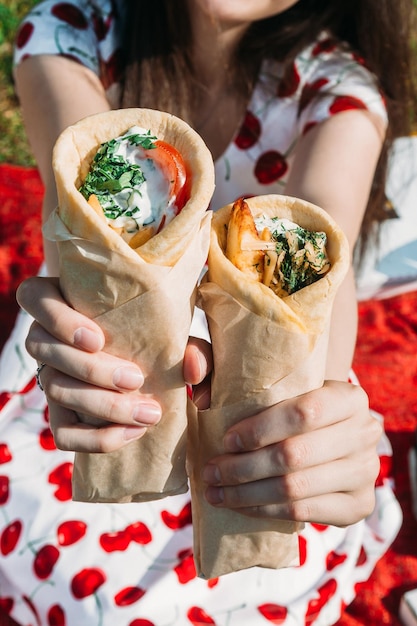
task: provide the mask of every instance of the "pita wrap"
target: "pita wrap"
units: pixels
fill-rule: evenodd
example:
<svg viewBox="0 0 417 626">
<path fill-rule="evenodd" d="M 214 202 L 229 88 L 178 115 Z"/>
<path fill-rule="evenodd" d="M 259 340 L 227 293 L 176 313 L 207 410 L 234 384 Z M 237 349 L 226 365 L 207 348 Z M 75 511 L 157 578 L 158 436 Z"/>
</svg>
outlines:
<svg viewBox="0 0 417 626">
<path fill-rule="evenodd" d="M 73 498 L 80 501 L 117 502 L 145 501 L 187 491 L 187 478 L 185 470 L 185 442 L 187 393 L 182 374 L 182 362 L 193 311 L 196 285 L 207 256 L 211 213 L 207 211 L 214 188 L 214 169 L 211 155 L 200 136 L 181 120 L 164 112 L 144 109 L 128 109 L 108 112 L 86 118 L 63 132 L 56 143 L 53 155 L 53 164 L 58 195 L 58 208 L 45 227 L 45 236 L 57 242 L 60 261 L 60 285 L 65 298 L 75 309 L 98 321 L 106 336 L 106 351 L 138 363 L 145 375 L 145 383 L 139 393 L 153 396 L 161 403 L 163 415 L 159 424 L 148 429 L 144 437 L 115 452 L 100 454 L 76 453 L 73 480 Z M 139 248 L 133 250 L 96 212 L 78 190 L 86 177 L 92 160 L 101 144 L 122 135 L 134 125 L 149 130 L 151 134 L 175 147 L 184 159 L 191 182 L 189 199 L 180 213 L 162 230 Z M 104 424 L 87 416 L 79 416 L 85 423 Z"/>
<path fill-rule="evenodd" d="M 209 505 L 204 496 L 205 486 L 201 479 L 202 469 L 208 461 L 224 453 L 223 438 L 226 431 L 235 423 L 281 401 L 320 387 L 324 380 L 329 326 L 333 299 L 349 267 L 349 249 L 344 235 L 327 213 L 312 204 L 293 198 L 275 195 L 248 198 L 248 204 L 254 216 L 261 214 L 271 217 L 285 218 L 310 231 L 324 231 L 327 236 L 327 251 L 331 266 L 330 270 L 317 281 L 281 299 L 269 288 L 237 269 L 225 256 L 227 229 L 233 204 L 222 208 L 213 215 L 207 277 L 199 290 L 199 304 L 206 314 L 213 346 L 214 364 L 210 409 L 189 414 L 188 470 L 190 477 L 194 531 L 194 556 L 199 577 L 210 578 L 254 566 L 278 568 L 298 563 L 298 532 L 302 526 L 294 522 L 247 517 L 236 511 Z"/>
</svg>

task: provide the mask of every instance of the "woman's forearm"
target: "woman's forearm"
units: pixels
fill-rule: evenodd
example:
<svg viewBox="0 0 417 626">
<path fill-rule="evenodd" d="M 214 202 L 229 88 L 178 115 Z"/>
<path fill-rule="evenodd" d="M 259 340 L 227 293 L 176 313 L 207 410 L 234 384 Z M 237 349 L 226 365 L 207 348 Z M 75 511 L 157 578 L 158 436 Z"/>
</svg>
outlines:
<svg viewBox="0 0 417 626">
<path fill-rule="evenodd" d="M 99 78 L 89 69 L 69 59 L 57 56 L 40 55 L 27 58 L 15 70 L 16 89 L 20 102 L 26 131 L 45 189 L 42 217 L 44 223 L 57 205 L 57 201 L 54 177 L 52 169 L 52 153 L 55 142 L 61 132 L 68 126 L 89 115 L 103 111 L 109 110 L 110 106 Z M 50 275 L 57 275 L 58 269 L 56 247 L 52 242 L 44 241 L 45 258 Z M 75 91 L 74 84 L 78 86 Z"/>
<path fill-rule="evenodd" d="M 334 304 L 331 322 L 328 356 L 326 371 L 326 379 L 345 381 L 349 378 L 349 373 L 352 363 L 356 341 L 357 327 L 357 305 L 353 270 L 351 269 L 339 289 Z"/>
</svg>

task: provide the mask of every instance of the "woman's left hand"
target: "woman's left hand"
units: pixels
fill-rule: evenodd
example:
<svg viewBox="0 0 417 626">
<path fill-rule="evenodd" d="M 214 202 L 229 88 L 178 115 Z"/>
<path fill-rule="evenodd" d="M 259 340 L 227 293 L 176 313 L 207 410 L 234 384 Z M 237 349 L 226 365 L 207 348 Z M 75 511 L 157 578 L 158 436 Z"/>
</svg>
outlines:
<svg viewBox="0 0 417 626">
<path fill-rule="evenodd" d="M 348 383 L 327 381 L 322 388 L 280 403 L 238 423 L 227 432 L 224 441 L 226 454 L 213 459 L 205 468 L 203 477 L 207 485 L 206 498 L 212 505 L 234 509 L 245 515 L 344 526 L 355 523 L 371 513 L 375 505 L 374 486 L 380 468 L 376 447 L 381 434 L 381 425 L 370 415 L 366 393 L 359 387 Z"/>
</svg>

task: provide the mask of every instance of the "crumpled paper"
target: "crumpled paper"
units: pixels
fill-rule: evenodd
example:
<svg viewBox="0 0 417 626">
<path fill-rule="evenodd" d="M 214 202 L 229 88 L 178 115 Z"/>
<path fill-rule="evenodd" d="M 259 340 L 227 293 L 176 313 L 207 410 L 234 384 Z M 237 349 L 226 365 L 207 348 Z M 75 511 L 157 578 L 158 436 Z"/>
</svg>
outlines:
<svg viewBox="0 0 417 626">
<path fill-rule="evenodd" d="M 206 312 L 213 349 L 214 363 L 210 408 L 204 411 L 189 410 L 189 437 L 187 465 L 190 478 L 194 532 L 194 556 L 198 576 L 208 579 L 253 566 L 277 568 L 298 564 L 298 533 L 303 525 L 294 522 L 250 517 L 230 509 L 210 506 L 204 496 L 205 487 L 201 477 L 203 468 L 208 461 L 224 453 L 223 438 L 227 430 L 235 423 L 283 400 L 305 393 L 321 386 L 324 378 L 331 311 L 335 294 L 348 269 L 349 255 L 346 240 L 329 216 L 314 205 L 282 196 L 264 196 L 247 200 L 252 211 L 287 218 L 306 228 L 327 231 L 328 250 L 332 267 L 326 276 L 288 297 L 281 299 L 265 286 L 245 277 L 225 256 L 225 233 L 232 205 L 218 211 L 213 218 L 207 277 L 200 287 L 198 305 Z"/>
<path fill-rule="evenodd" d="M 182 362 L 188 339 L 195 297 L 196 286 L 207 256 L 211 212 L 207 211 L 214 187 L 214 168 L 211 154 L 201 138 L 188 124 L 173 115 L 156 110 L 133 108 L 109 111 L 90 116 L 65 129 L 55 144 L 52 162 L 58 197 L 58 208 L 44 228 L 45 236 L 57 243 L 60 266 L 60 286 L 65 300 L 77 310 L 98 322 L 106 336 L 106 351 L 137 363 L 144 372 L 145 384 L 138 393 L 152 395 L 161 403 L 163 416 L 159 424 L 148 428 L 144 436 L 116 452 L 100 454 L 75 454 L 72 498 L 83 501 L 106 502 L 131 502 L 155 499 L 185 491 L 187 487 L 185 463 L 187 389 L 182 374 Z M 151 134 L 173 146 L 182 155 L 187 171 L 188 200 L 179 213 L 161 230 L 138 248 L 132 249 L 87 202 L 79 190 L 90 168 L 91 162 L 101 144 L 121 135 L 134 126 L 149 130 Z M 108 424 L 91 416 L 79 415 L 80 420 L 93 425 Z"/>
<path fill-rule="evenodd" d="M 73 479 L 73 499 L 81 501 L 108 502 L 126 502 L 145 501 L 185 492 L 188 488 L 185 467 L 187 392 L 183 377 L 182 362 L 189 334 L 194 304 L 196 284 L 207 255 L 211 214 L 208 212 L 178 261 L 173 267 L 149 264 L 139 258 L 127 259 L 119 253 L 71 235 L 55 212 L 45 228 L 48 237 L 57 241 L 60 259 L 60 285 L 65 298 L 73 307 L 96 321 L 104 331 L 106 339 L 106 352 L 117 355 L 137 363 L 145 374 L 145 383 L 139 393 L 153 395 L 161 403 L 163 417 L 157 425 L 150 427 L 144 436 L 117 451 L 103 454 L 77 453 L 75 457 Z M 90 417 L 79 417 L 87 423 L 100 423 Z"/>
</svg>

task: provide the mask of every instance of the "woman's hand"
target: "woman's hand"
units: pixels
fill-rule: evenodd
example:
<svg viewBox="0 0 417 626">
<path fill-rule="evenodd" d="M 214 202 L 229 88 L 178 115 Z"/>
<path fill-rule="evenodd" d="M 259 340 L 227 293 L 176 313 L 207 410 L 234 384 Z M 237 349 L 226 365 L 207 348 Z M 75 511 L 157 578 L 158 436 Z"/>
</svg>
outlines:
<svg viewBox="0 0 417 626">
<path fill-rule="evenodd" d="M 369 413 L 367 396 L 361 388 L 347 383 L 327 381 L 322 388 L 278 404 L 236 424 L 226 434 L 224 441 L 227 454 L 214 459 L 205 468 L 203 477 L 207 484 L 206 498 L 212 505 L 231 508 L 247 515 L 345 526 L 356 522 L 370 514 L 374 507 L 374 486 L 379 470 L 379 461 L 376 451 L 376 445 L 381 435 L 381 426 Z"/>
<path fill-rule="evenodd" d="M 17 297 L 20 306 L 35 318 L 27 338 L 26 345 L 29 354 L 39 362 L 46 364 L 41 373 L 41 382 L 48 400 L 50 424 L 58 448 L 82 452 L 106 452 L 118 449 L 133 439 L 141 437 L 148 427 L 158 422 L 161 416 L 161 407 L 155 399 L 140 394 L 140 389 L 144 382 L 143 374 L 137 365 L 103 352 L 104 336 L 99 326 L 86 317 L 73 310 L 63 299 L 60 293 L 57 280 L 36 277 L 26 281 L 18 288 Z M 80 423 L 77 412 L 109 422 L 109 426 L 93 427 Z"/>
<path fill-rule="evenodd" d="M 376 445 L 381 433 L 381 426 L 369 413 L 367 397 L 361 388 L 347 383 L 327 381 L 322 388 L 276 405 L 238 423 L 225 435 L 226 454 L 211 461 L 205 468 L 204 477 L 207 484 L 206 497 L 211 504 L 235 509 L 247 515 L 347 526 L 368 515 L 374 507 L 374 485 L 379 469 Z M 56 279 L 32 278 L 22 284 L 18 291 L 18 301 L 35 319 L 27 339 L 27 350 L 37 361 L 47 364 L 41 375 L 50 410 L 50 423 L 57 446 L 61 449 L 88 452 L 106 452 L 120 448 L 133 439 L 141 437 L 148 427 L 160 421 L 161 410 L 157 400 L 139 394 L 144 378 L 139 366 L 103 352 L 104 337 L 99 327 L 92 321 L 70 308 L 61 297 Z M 194 385 L 194 400 L 200 409 L 208 408 L 210 399 L 209 377 L 212 367 L 211 346 L 201 340 L 191 338 L 184 357 L 184 377 L 187 382 Z M 93 427 L 79 422 L 77 412 L 108 421 L 110 426 Z"/>
<path fill-rule="evenodd" d="M 157 423 L 161 416 L 161 407 L 156 400 L 139 394 L 144 381 L 143 374 L 138 365 L 103 352 L 104 336 L 99 326 L 70 307 L 63 299 L 56 279 L 35 277 L 27 280 L 18 288 L 17 297 L 20 306 L 35 318 L 27 338 L 26 345 L 29 354 L 39 362 L 46 364 L 41 373 L 41 383 L 48 400 L 50 425 L 58 449 L 82 452 L 107 452 L 115 450 L 142 436 L 148 427 Z M 196 385 L 197 403 L 201 409 L 209 405 L 209 384 L 204 380 L 212 368 L 211 348 L 204 340 L 191 339 L 184 358 L 184 374 L 188 383 Z M 96 427 L 84 424 L 79 419 L 77 413 L 109 422 L 108 426 Z"/>
</svg>

